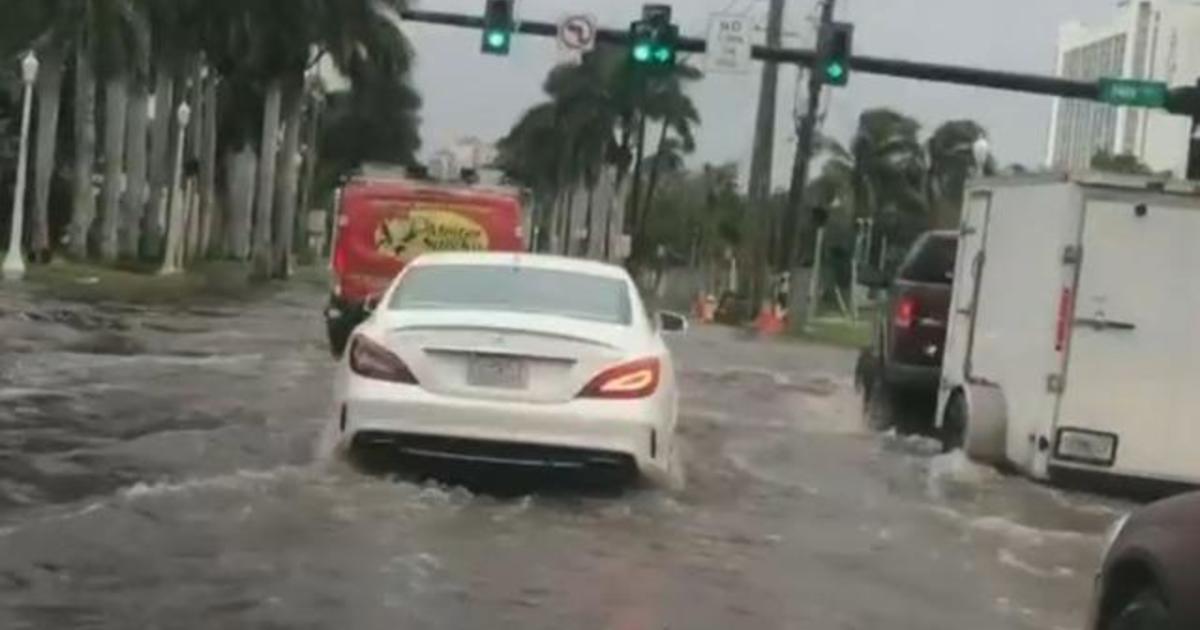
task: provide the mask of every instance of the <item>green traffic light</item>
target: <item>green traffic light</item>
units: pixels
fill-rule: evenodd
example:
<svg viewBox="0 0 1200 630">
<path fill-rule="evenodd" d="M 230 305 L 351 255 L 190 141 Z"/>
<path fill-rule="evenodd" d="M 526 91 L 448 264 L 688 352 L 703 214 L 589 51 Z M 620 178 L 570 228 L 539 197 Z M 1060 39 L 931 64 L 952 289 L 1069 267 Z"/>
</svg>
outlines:
<svg viewBox="0 0 1200 630">
<path fill-rule="evenodd" d="M 670 61 L 671 55 L 671 49 L 664 47 L 655 48 L 653 55 L 656 62 L 661 63 L 666 63 Z"/>
<path fill-rule="evenodd" d="M 650 61 L 653 53 L 651 45 L 643 43 L 634 46 L 632 53 L 633 57 L 636 61 L 644 63 Z"/>
<path fill-rule="evenodd" d="M 845 76 L 846 71 L 845 66 L 837 62 L 830 62 L 825 67 L 825 73 L 828 78 L 832 80 L 839 80 Z"/>
<path fill-rule="evenodd" d="M 508 32 L 500 31 L 492 31 L 487 34 L 486 42 L 489 47 L 495 49 L 499 49 L 503 48 L 507 45 L 509 38 Z"/>
</svg>

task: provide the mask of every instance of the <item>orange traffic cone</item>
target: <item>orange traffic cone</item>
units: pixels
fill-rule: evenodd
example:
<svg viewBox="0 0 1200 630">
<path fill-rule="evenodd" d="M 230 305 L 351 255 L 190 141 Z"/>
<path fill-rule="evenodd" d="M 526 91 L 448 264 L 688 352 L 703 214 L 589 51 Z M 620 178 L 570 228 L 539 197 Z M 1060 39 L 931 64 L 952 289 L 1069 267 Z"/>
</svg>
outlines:
<svg viewBox="0 0 1200 630">
<path fill-rule="evenodd" d="M 755 327 L 759 334 L 766 335 L 776 335 L 783 331 L 783 322 L 778 313 L 776 307 L 771 301 L 768 300 L 763 302 L 758 316 L 755 322 Z"/>
<path fill-rule="evenodd" d="M 715 320 L 715 316 L 718 305 L 716 297 L 711 294 L 707 294 L 704 298 L 702 310 L 702 321 L 705 323 L 711 323 Z"/>
</svg>

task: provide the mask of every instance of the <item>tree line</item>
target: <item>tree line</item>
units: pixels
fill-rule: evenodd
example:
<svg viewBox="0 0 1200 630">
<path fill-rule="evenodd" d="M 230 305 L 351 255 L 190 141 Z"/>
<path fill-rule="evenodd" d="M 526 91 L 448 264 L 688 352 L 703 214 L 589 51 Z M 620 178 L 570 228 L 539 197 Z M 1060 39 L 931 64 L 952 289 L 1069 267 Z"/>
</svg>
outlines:
<svg viewBox="0 0 1200 630">
<path fill-rule="evenodd" d="M 963 119 L 944 122 L 923 139 L 920 126 L 913 118 L 885 107 L 863 111 L 856 130 L 845 144 L 825 135 L 818 136 L 815 173 L 806 185 L 805 225 L 801 240 L 801 262 L 812 262 L 815 230 L 811 221 L 814 207 L 826 211 L 826 266 L 844 287 L 848 283 L 859 219 L 873 221 L 873 245 L 860 252 L 860 260 L 869 258 L 873 264 L 891 263 L 921 231 L 957 227 L 966 180 L 979 168 L 989 175 L 998 169 L 990 156 L 984 165 L 976 165 L 973 144 L 987 133 L 977 122 Z M 786 190 L 777 190 L 763 208 L 755 208 L 738 188 L 738 168 L 735 163 L 687 169 L 680 166 L 664 170 L 659 194 L 650 213 L 647 247 L 663 246 L 667 263 L 699 265 L 736 257 L 744 270 L 755 269 L 757 260 L 780 261 L 783 255 L 779 228 L 788 209 Z"/>
<path fill-rule="evenodd" d="M 699 112 L 686 92 L 686 85 L 703 77 L 700 71 L 684 62 L 665 74 L 649 74 L 627 62 L 625 49 L 603 46 L 583 55 L 579 64 L 564 64 L 550 70 L 543 87 L 548 99 L 525 112 L 500 142 L 498 164 L 508 177 L 534 191 L 539 248 L 546 249 L 553 233 L 563 245 L 563 253 L 571 254 L 575 192 L 580 186 L 588 191 L 585 224 L 590 227 L 596 212 L 603 212 L 605 224 L 604 255 L 613 254 L 608 235 L 618 220 L 632 238 L 632 257 L 635 261 L 648 255 L 645 230 L 663 171 L 683 165 L 683 155 L 695 149 L 694 129 L 700 122 Z M 612 174 L 612 185 L 621 197 L 615 207 L 594 208 L 593 195 L 606 170 Z M 653 154 L 647 157 L 647 145 L 652 143 Z M 652 130 L 658 138 L 647 137 Z"/>
<path fill-rule="evenodd" d="M 0 147 L 12 146 L 14 88 L 19 58 L 29 49 L 38 56 L 27 241 L 34 260 L 46 261 L 56 249 L 76 259 L 176 262 L 206 256 L 251 261 L 257 277 L 286 277 L 297 255 L 305 251 L 307 210 L 315 190 L 325 190 L 341 174 L 364 161 L 413 162 L 417 148 L 420 99 L 409 82 L 413 51 L 399 27 L 404 0 L 8 0 L 0 32 L 0 61 L 6 66 L 7 100 L 0 90 Z M 328 64 L 349 80 L 349 92 L 327 95 L 317 69 Z M 184 126 L 177 112 L 184 103 L 192 114 Z M 182 172 L 181 193 L 173 193 L 175 172 Z"/>
</svg>

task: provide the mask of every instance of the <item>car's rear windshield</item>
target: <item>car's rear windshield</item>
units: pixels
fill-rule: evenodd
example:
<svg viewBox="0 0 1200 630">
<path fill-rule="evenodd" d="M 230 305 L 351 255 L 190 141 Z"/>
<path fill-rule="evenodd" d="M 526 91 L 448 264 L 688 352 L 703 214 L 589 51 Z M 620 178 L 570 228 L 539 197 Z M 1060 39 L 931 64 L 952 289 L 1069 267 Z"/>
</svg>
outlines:
<svg viewBox="0 0 1200 630">
<path fill-rule="evenodd" d="M 927 234 L 917 241 L 901 265 L 898 274 L 900 279 L 913 282 L 951 284 L 953 280 L 957 249 L 957 239 L 952 236 L 944 236 Z"/>
<path fill-rule="evenodd" d="M 632 309 L 627 283 L 619 279 L 577 272 L 501 265 L 442 265 L 413 268 L 403 277 L 389 306 L 393 310 L 477 310 L 543 314 L 622 325 L 631 325 Z"/>
</svg>

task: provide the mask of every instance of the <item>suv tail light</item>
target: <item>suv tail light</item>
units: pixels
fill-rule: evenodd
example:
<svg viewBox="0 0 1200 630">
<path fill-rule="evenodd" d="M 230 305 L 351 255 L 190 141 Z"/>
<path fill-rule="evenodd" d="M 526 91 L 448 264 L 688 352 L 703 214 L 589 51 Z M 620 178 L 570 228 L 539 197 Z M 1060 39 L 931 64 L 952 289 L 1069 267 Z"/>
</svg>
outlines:
<svg viewBox="0 0 1200 630">
<path fill-rule="evenodd" d="M 593 378 L 581 391 L 578 396 L 582 398 L 618 399 L 634 399 L 648 397 L 656 391 L 660 381 L 661 364 L 658 358 L 648 358 L 621 364 L 605 369 Z"/>
<path fill-rule="evenodd" d="M 397 383 L 416 385 L 418 383 L 415 377 L 404 362 L 392 352 L 364 336 L 360 335 L 354 338 L 349 355 L 349 366 L 354 373 L 367 378 Z"/>
<path fill-rule="evenodd" d="M 338 238 L 335 243 L 332 258 L 332 267 L 336 275 L 341 276 L 346 272 L 348 265 L 348 252 L 345 243 L 347 239 Z"/>
<path fill-rule="evenodd" d="M 349 218 L 339 210 L 338 216 L 335 222 L 333 238 L 333 249 L 331 259 L 333 271 L 339 276 L 343 275 L 348 269 L 349 262 L 348 239 L 343 238 L 343 233 L 349 222 Z M 340 190 L 339 192 L 339 205 L 340 203 Z"/>
<path fill-rule="evenodd" d="M 912 327 L 916 320 L 918 308 L 918 302 L 916 298 L 912 296 L 905 296 L 900 298 L 895 307 L 893 324 L 897 327 L 906 329 Z"/>
</svg>

